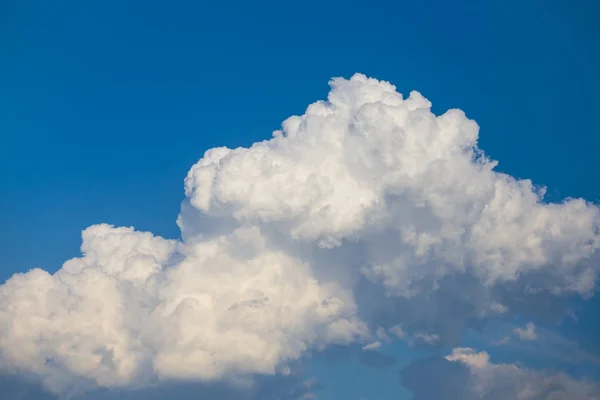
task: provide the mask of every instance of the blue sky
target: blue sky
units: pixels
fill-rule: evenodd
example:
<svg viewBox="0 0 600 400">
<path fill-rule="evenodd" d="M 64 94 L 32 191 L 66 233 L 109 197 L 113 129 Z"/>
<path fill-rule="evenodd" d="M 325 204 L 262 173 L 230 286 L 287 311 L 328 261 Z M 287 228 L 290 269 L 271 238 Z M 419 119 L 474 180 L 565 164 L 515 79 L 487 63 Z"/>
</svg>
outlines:
<svg viewBox="0 0 600 400">
<path fill-rule="evenodd" d="M 168 238 L 180 238 L 176 221 L 184 195 L 182 182 L 191 166 L 211 147 L 246 147 L 269 137 L 289 115 L 301 115 L 309 104 L 326 97 L 330 77 L 348 78 L 356 72 L 393 83 L 403 95 L 416 89 L 431 101 L 436 114 L 458 107 L 481 126 L 479 146 L 500 163 L 497 170 L 547 186 L 547 200 L 558 201 L 568 197 L 582 197 L 590 201 L 600 201 L 600 170 L 597 166 L 600 52 L 597 22 L 600 9 L 594 0 L 484 2 L 472 0 L 449 2 L 435 0 L 403 2 L 304 1 L 300 2 L 207 2 L 109 1 L 5 2 L 0 6 L 0 120 L 1 124 L 0 167 L 3 172 L 0 182 L 0 279 L 37 266 L 53 273 L 67 260 L 80 255 L 81 231 L 91 225 L 104 222 L 118 226 L 130 226 Z M 309 370 L 322 383 L 321 398 L 409 399 L 398 378 L 399 369 L 432 350 L 391 343 L 381 350 L 395 358 L 394 365 L 380 368 L 367 367 L 355 354 L 337 363 L 320 356 L 311 358 Z M 584 303 L 574 299 L 578 322 L 567 321 L 551 331 L 600 357 L 600 347 L 593 341 L 600 331 L 597 299 Z M 485 333 L 468 335 L 463 344 L 488 343 L 487 351 L 501 361 L 548 365 L 577 374 L 600 376 L 596 366 L 542 360 L 548 349 L 516 357 L 490 345 Z M 527 321 L 510 320 L 508 330 Z"/>
</svg>

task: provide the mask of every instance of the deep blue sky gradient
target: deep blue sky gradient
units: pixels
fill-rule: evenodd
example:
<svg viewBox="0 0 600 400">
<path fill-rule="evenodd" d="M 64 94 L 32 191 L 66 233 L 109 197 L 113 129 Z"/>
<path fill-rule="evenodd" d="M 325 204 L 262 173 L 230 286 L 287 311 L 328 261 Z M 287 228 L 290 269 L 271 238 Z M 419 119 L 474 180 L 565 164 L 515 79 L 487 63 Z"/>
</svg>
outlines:
<svg viewBox="0 0 600 400">
<path fill-rule="evenodd" d="M 572 196 L 600 201 L 600 171 L 597 160 L 600 137 L 599 121 L 600 65 L 599 27 L 600 3 L 594 0 L 414 1 L 174 1 L 27 1 L 3 0 L 0 7 L 0 280 L 37 266 L 53 271 L 79 252 L 81 229 L 99 222 L 131 226 L 172 238 L 179 236 L 175 221 L 183 195 L 183 179 L 189 167 L 213 146 L 244 146 L 269 137 L 289 115 L 302 113 L 308 104 L 326 97 L 328 79 L 360 72 L 393 82 L 405 95 L 414 88 L 431 100 L 436 113 L 459 107 L 480 124 L 480 147 L 501 163 L 497 169 L 547 186 L 550 201 Z M 587 319 L 570 332 L 592 345 L 593 332 L 599 332 L 595 299 L 582 310 Z"/>
</svg>

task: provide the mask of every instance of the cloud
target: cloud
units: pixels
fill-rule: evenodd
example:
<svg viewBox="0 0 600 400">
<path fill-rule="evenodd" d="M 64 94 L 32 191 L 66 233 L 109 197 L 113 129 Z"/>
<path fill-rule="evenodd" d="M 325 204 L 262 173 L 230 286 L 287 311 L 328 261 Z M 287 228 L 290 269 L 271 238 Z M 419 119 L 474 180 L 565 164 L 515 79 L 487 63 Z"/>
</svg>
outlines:
<svg viewBox="0 0 600 400">
<path fill-rule="evenodd" d="M 490 344 L 494 346 L 504 346 L 503 351 L 507 351 L 513 354 L 518 354 L 522 357 L 526 356 L 528 360 L 536 360 L 540 363 L 549 364 L 563 368 L 576 365 L 586 364 L 591 367 L 596 366 L 600 366 L 600 357 L 588 348 L 581 347 L 579 343 L 568 338 L 560 334 L 556 329 L 538 328 L 520 328 L 506 329 L 511 324 L 506 324 L 499 326 L 489 327 L 477 337 L 477 343 Z M 510 331 L 513 335 L 517 330 L 524 331 L 524 337 L 530 338 L 535 337 L 534 340 L 523 339 L 521 340 L 511 340 Z"/>
<path fill-rule="evenodd" d="M 79 393 L 72 397 L 67 394 L 57 395 L 49 393 L 38 383 L 28 380 L 21 376 L 0 376 L 0 392 L 3 398 L 18 400 L 58 400 L 64 398 L 75 400 L 112 400 L 117 399 L 140 400 L 159 400 L 168 398 L 189 399 L 252 400 L 291 400 L 313 398 L 323 389 L 323 384 L 314 378 L 306 378 L 305 374 L 291 374 L 289 375 L 265 376 L 259 378 L 249 386 L 237 386 L 222 382 L 207 383 L 203 382 L 170 382 L 155 384 L 142 388 L 107 388 L 92 390 L 86 393 Z"/>
<path fill-rule="evenodd" d="M 499 346 L 506 345 L 510 343 L 510 337 L 508 336 L 503 336 L 501 339 L 495 340 L 490 343 L 495 346 Z"/>
<path fill-rule="evenodd" d="M 494 364 L 490 362 L 487 352 L 477 352 L 469 348 L 458 348 L 453 350 L 452 354 L 446 357 L 447 360 L 460 363 L 470 369 L 472 380 L 472 389 L 480 399 L 492 400 L 509 399 L 527 400 L 532 399 L 573 400 L 584 399 L 589 400 L 600 399 L 600 385 L 584 380 L 575 380 L 562 373 L 554 373 L 550 371 L 538 371 L 519 367 L 514 364 Z"/>
<path fill-rule="evenodd" d="M 469 369 L 463 365 L 449 361 L 442 357 L 436 357 L 427 359 L 418 360 L 412 363 L 400 371 L 400 379 L 404 387 L 413 392 L 414 396 L 414 400 L 449 400 L 453 399 L 470 400 L 476 400 L 475 394 L 471 388 L 471 378 Z"/>
<path fill-rule="evenodd" d="M 38 383 L 29 381 L 23 377 L 15 376 L 0 376 L 0 392 L 4 398 L 12 400 L 54 400 L 57 398 L 46 392 Z"/>
<path fill-rule="evenodd" d="M 535 340 L 537 339 L 536 330 L 535 324 L 534 324 L 530 322 L 528 323 L 527 323 L 525 328 L 521 328 L 517 327 L 513 331 L 520 339 L 525 340 Z"/>
<path fill-rule="evenodd" d="M 493 170 L 496 165 L 477 148 L 478 125 L 456 109 L 436 117 L 430 110 L 431 104 L 418 91 L 403 99 L 393 85 L 357 74 L 350 79 L 333 78 L 328 100 L 310 104 L 304 115 L 288 118 L 272 138 L 243 149 L 213 148 L 191 168 L 184 182 L 185 195 L 178 221 L 183 240 L 171 241 L 143 232 L 102 224 L 87 228 L 82 235 L 82 257 L 67 261 L 54 275 L 39 269 L 14 275 L 0 289 L 0 371 L 30 374 L 55 393 L 68 393 L 97 388 L 137 388 L 167 381 L 221 382 L 244 388 L 258 376 L 284 373 L 290 364 L 312 350 L 373 341 L 373 329 L 399 326 L 411 336 L 424 331 L 442 345 L 459 339 L 465 328 L 502 314 L 526 314 L 531 319 L 564 315 L 570 295 L 591 295 L 596 287 L 600 241 L 600 208 L 581 199 L 568 199 L 561 203 L 544 203 L 544 189 Z"/>
<path fill-rule="evenodd" d="M 372 342 L 364 346 L 363 345 L 363 350 L 374 350 L 380 348 L 382 345 L 382 343 L 378 341 L 374 341 L 376 342 Z"/>
<path fill-rule="evenodd" d="M 351 342 L 363 327 L 354 316 L 352 301 L 343 299 L 344 293 L 334 286 L 321 284 L 314 279 L 307 265 L 279 251 L 269 250 L 255 228 L 240 228 L 229 235 L 197 243 L 175 243 L 130 229 L 98 225 L 83 232 L 82 258 L 68 261 L 54 276 L 40 270 L 16 275 L 0 288 L 3 307 L 0 320 L 7 329 L 2 332 L 2 367 L 25 368 L 43 378 L 49 389 L 56 392 L 69 391 L 71 386 L 90 382 L 91 386 L 112 387 L 149 384 L 155 379 L 214 381 L 225 378 L 237 381 L 239 376 L 255 373 L 272 375 L 280 364 L 297 359 L 308 346 Z"/>
<path fill-rule="evenodd" d="M 400 339 L 402 339 L 406 337 L 406 333 L 402 328 L 402 327 L 398 325 L 394 325 L 389 329 L 390 333 Z"/>
<path fill-rule="evenodd" d="M 420 333 L 416 333 L 415 338 L 419 341 L 421 341 L 427 344 L 434 345 L 438 343 L 439 341 L 439 336 L 435 334 Z"/>
<path fill-rule="evenodd" d="M 317 398 L 316 392 L 322 389 L 322 386 L 320 382 L 314 378 L 305 380 L 302 384 L 296 387 L 291 391 L 290 390 L 289 395 L 287 398 L 292 399 L 308 399 Z"/>
<path fill-rule="evenodd" d="M 587 380 L 576 380 L 564 374 L 546 370 L 539 371 L 520 367 L 514 364 L 495 364 L 490 361 L 490 357 L 485 351 L 477 352 L 470 348 L 455 348 L 450 355 L 415 361 L 400 372 L 400 378 L 403 385 L 413 392 L 415 400 L 449 400 L 453 399 L 470 400 L 536 400 L 540 399 L 555 400 L 592 400 L 600 398 L 600 385 Z"/>
</svg>

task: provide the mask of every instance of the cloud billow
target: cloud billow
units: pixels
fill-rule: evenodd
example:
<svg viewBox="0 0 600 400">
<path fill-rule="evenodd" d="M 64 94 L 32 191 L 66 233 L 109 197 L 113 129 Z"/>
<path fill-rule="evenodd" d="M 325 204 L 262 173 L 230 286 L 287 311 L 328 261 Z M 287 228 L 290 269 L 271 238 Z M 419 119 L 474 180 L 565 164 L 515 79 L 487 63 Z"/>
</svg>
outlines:
<svg viewBox="0 0 600 400">
<path fill-rule="evenodd" d="M 488 353 L 484 351 L 478 352 L 470 348 L 454 348 L 450 355 L 416 361 L 400 371 L 400 379 L 405 386 L 413 392 L 415 400 L 451 400 L 456 399 L 471 400 L 507 400 L 511 399 L 526 400 L 596 400 L 600 399 L 600 388 L 597 383 L 584 379 L 577 380 L 559 372 L 548 370 L 536 371 L 513 364 L 496 364 L 490 361 Z"/>
<path fill-rule="evenodd" d="M 350 79 L 332 79 L 328 100 L 310 104 L 304 115 L 288 118 L 272 138 L 245 148 L 208 150 L 185 177 L 185 198 L 178 221 L 183 240 L 167 240 L 148 233 L 103 224 L 90 227 L 83 232 L 82 257 L 67 261 L 53 276 L 39 268 L 11 277 L 0 289 L 0 369 L 7 373 L 26 372 L 57 393 L 97 388 L 144 387 L 163 380 L 228 383 L 234 386 L 251 385 L 253 375 L 289 374 L 288 365 L 312 350 L 373 340 L 375 329 L 402 329 L 416 337 L 457 338 L 468 324 L 520 310 L 514 303 L 533 296 L 560 299 L 594 294 L 598 272 L 600 208 L 579 198 L 551 204 L 543 201 L 544 189 L 493 170 L 496 164 L 477 148 L 478 125 L 458 109 L 435 117 L 428 100 L 415 91 L 406 99 L 390 84 L 357 74 Z M 438 310 L 452 306 L 457 318 Z M 537 307 L 526 308 L 534 321 Z"/>
</svg>

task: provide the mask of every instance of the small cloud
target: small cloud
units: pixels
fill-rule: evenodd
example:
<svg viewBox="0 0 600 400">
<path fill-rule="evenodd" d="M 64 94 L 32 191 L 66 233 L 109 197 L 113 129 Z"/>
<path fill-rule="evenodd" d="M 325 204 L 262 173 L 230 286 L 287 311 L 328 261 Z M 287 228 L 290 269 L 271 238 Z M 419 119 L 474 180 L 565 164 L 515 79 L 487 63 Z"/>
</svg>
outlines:
<svg viewBox="0 0 600 400">
<path fill-rule="evenodd" d="M 509 343 L 510 341 L 510 337 L 508 336 L 504 336 L 502 339 L 492 342 L 492 345 L 498 346 L 503 345 L 505 345 Z"/>
<path fill-rule="evenodd" d="M 388 343 L 392 340 L 391 339 L 384 328 L 382 327 L 378 327 L 376 331 L 376 337 L 381 341 Z"/>
<path fill-rule="evenodd" d="M 508 310 L 508 308 L 502 304 L 495 302 L 494 301 L 491 305 L 491 310 L 499 314 L 503 314 L 507 312 Z"/>
<path fill-rule="evenodd" d="M 450 361 L 459 361 L 473 368 L 480 368 L 478 369 L 486 368 L 489 364 L 489 355 L 486 351 L 476 352 L 474 349 L 465 347 L 466 348 L 457 348 L 453 349 L 452 354 L 444 358 Z"/>
<path fill-rule="evenodd" d="M 600 390 L 598 383 L 588 378 L 582 378 L 576 379 L 563 373 L 550 370 L 536 370 L 525 367 L 523 363 L 507 364 L 497 364 L 492 362 L 487 352 L 483 351 L 478 352 L 470 348 L 456 348 L 446 359 L 466 366 L 470 371 L 470 378 L 468 382 L 472 393 L 476 391 L 478 399 L 512 399 L 516 398 L 529 399 L 554 399 L 587 400 L 599 398 Z M 455 396 L 439 396 L 440 400 L 446 399 L 463 398 Z"/>
<path fill-rule="evenodd" d="M 317 398 L 316 392 L 322 388 L 321 383 L 315 378 L 311 378 L 306 380 L 301 384 L 290 392 L 288 397 L 284 398 L 295 399 L 312 399 Z"/>
<path fill-rule="evenodd" d="M 391 333 L 400 339 L 404 339 L 406 337 L 406 333 L 402 328 L 400 325 L 395 325 L 389 329 L 390 333 Z"/>
<path fill-rule="evenodd" d="M 452 400 L 456 399 L 465 400 L 476 400 L 471 387 L 471 374 L 468 367 L 460 363 L 453 362 L 442 357 L 433 357 L 433 358 L 417 360 L 401 370 L 399 377 L 403 386 L 414 394 L 414 400 Z"/>
<path fill-rule="evenodd" d="M 310 388 L 312 388 L 317 386 L 320 384 L 318 380 L 315 378 L 311 378 L 306 380 L 301 384 L 305 387 Z"/>
<path fill-rule="evenodd" d="M 289 376 L 292 372 L 291 367 L 287 365 L 284 365 L 280 367 L 278 371 L 282 376 Z"/>
<path fill-rule="evenodd" d="M 454 348 L 452 353 L 444 358 L 438 357 L 415 361 L 400 371 L 400 379 L 405 388 L 413 392 L 414 400 L 452 400 L 456 399 L 467 400 L 486 399 L 490 400 L 513 399 L 552 399 L 587 400 L 599 398 L 600 386 L 589 378 L 574 378 L 562 373 L 549 370 L 538 370 L 527 368 L 520 363 L 508 364 L 494 363 L 487 352 L 468 348 Z"/>
<path fill-rule="evenodd" d="M 363 346 L 363 350 L 374 350 L 379 348 L 383 345 L 382 344 L 380 341 L 376 341 Z"/>
<path fill-rule="evenodd" d="M 512 350 L 516 351 L 543 359 L 552 360 L 552 362 L 566 363 L 573 365 L 578 365 L 584 363 L 588 363 L 596 365 L 600 365 L 600 358 L 597 353 L 588 348 L 583 348 L 581 344 L 566 337 L 562 336 L 559 332 L 538 327 L 534 327 L 535 340 L 513 340 L 511 346 Z M 527 331 L 527 329 L 521 329 L 521 331 Z"/>
<path fill-rule="evenodd" d="M 573 310 L 569 310 L 567 314 L 567 317 L 571 319 L 574 323 L 577 323 L 579 320 L 578 316 L 576 314 Z"/>
<path fill-rule="evenodd" d="M 512 331 L 522 340 L 536 340 L 537 338 L 535 327 L 535 325 L 531 322 L 529 322 L 524 329 L 522 328 L 516 328 Z"/>
<path fill-rule="evenodd" d="M 435 345 L 439 343 L 440 338 L 438 335 L 434 334 L 421 333 L 417 333 L 416 335 L 415 333 L 415 339 L 430 345 Z"/>
</svg>

